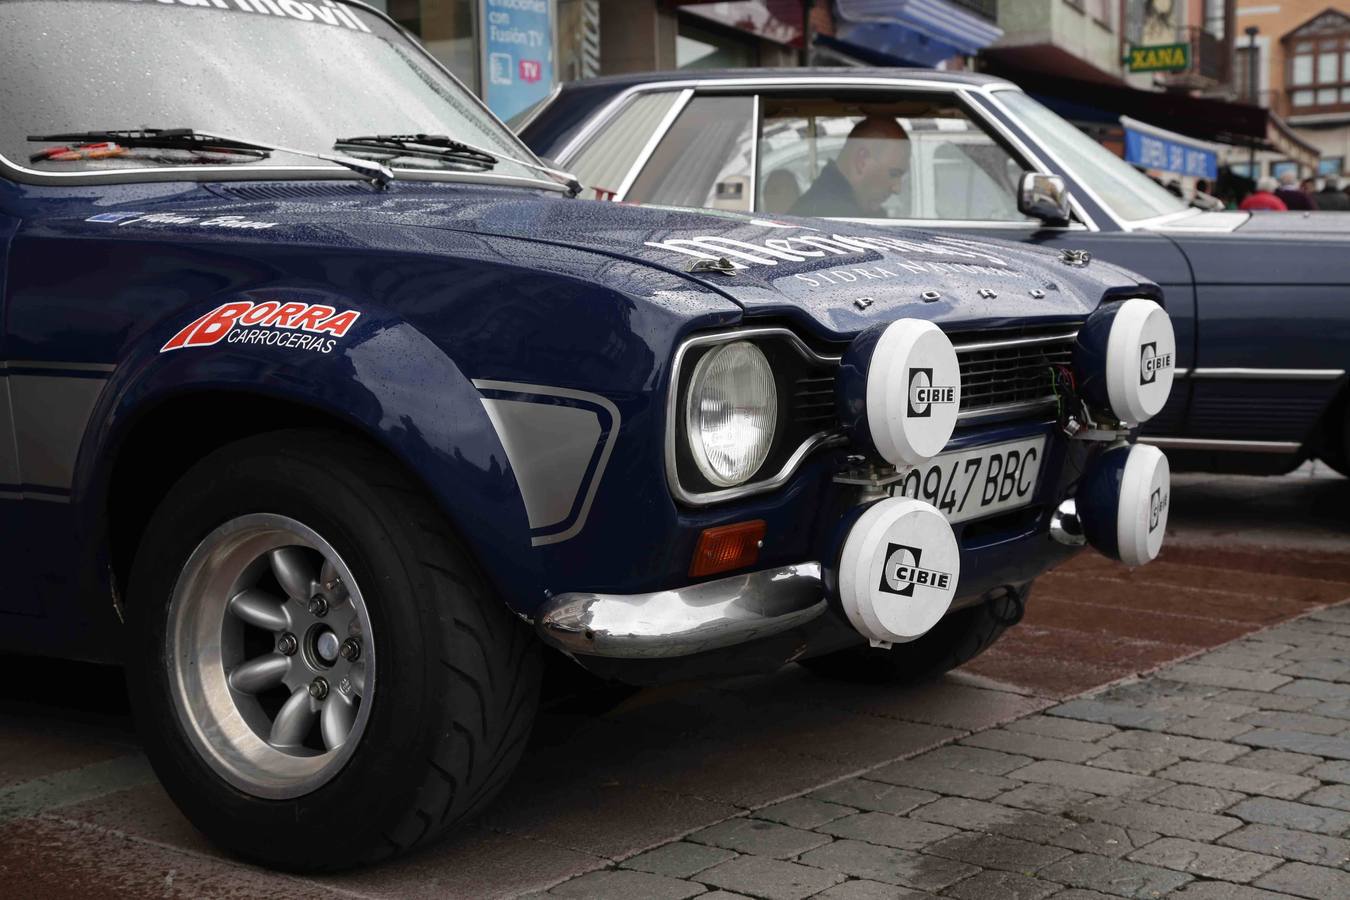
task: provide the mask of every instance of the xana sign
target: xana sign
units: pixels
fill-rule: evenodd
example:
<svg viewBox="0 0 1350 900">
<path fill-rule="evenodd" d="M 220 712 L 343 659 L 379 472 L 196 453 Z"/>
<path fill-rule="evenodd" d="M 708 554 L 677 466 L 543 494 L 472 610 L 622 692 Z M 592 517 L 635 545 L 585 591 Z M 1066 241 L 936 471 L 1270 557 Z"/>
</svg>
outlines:
<svg viewBox="0 0 1350 900">
<path fill-rule="evenodd" d="M 1190 68 L 1190 45 L 1184 42 L 1175 44 L 1131 47 L 1125 61 L 1127 70 L 1131 72 L 1182 71 Z"/>
</svg>

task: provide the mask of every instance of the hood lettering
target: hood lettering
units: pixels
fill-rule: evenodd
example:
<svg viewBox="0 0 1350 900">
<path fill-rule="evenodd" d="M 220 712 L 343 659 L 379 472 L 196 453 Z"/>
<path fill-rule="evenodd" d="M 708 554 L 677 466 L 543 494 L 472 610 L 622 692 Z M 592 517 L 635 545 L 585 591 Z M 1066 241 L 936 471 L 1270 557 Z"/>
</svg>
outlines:
<svg viewBox="0 0 1350 900">
<path fill-rule="evenodd" d="M 981 243 L 943 236 L 921 241 L 883 236 L 850 236 L 836 233 L 832 235 L 809 234 L 768 238 L 757 243 L 715 235 L 704 235 L 645 242 L 646 246 L 700 258 L 728 258 L 737 269 L 752 266 L 773 266 L 783 262 L 803 262 L 828 256 L 855 256 L 879 252 L 934 255 L 974 261 L 1005 268 L 1009 262 Z M 900 263 L 905 269 L 924 263 Z M 927 272 L 925 268 L 915 268 L 910 271 Z"/>
</svg>

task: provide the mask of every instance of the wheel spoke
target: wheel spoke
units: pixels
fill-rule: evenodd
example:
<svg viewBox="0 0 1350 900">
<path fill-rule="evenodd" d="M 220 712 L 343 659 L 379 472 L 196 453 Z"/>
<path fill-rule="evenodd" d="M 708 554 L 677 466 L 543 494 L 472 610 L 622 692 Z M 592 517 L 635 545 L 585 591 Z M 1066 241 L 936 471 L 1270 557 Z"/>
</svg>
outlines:
<svg viewBox="0 0 1350 900">
<path fill-rule="evenodd" d="M 291 658 L 278 653 L 272 653 L 248 661 L 234 668 L 229 675 L 229 682 L 232 688 L 247 694 L 256 694 L 280 684 L 288 672 L 291 664 Z"/>
<path fill-rule="evenodd" d="M 316 571 L 306 553 L 298 547 L 284 547 L 272 551 L 269 555 L 272 571 L 280 585 L 289 597 L 307 602 L 314 595 Z"/>
<path fill-rule="evenodd" d="M 337 568 L 329 561 L 325 559 L 320 572 L 320 580 L 324 594 L 331 607 L 335 607 L 343 603 L 348 598 L 348 588 L 341 580 Z"/>
<path fill-rule="evenodd" d="M 268 741 L 273 747 L 292 748 L 301 746 L 313 727 L 317 714 L 306 686 L 301 686 L 295 690 L 280 710 L 273 724 Z"/>
<path fill-rule="evenodd" d="M 251 589 L 242 592 L 230 600 L 229 607 L 230 612 L 247 623 L 256 627 L 276 632 L 286 630 L 289 626 L 289 620 L 282 601 L 263 591 Z"/>
<path fill-rule="evenodd" d="M 353 686 L 353 693 L 358 696 L 364 697 L 366 693 L 366 678 L 367 674 L 366 665 L 363 661 L 352 666 L 349 672 L 348 676 Z"/>
<path fill-rule="evenodd" d="M 355 718 L 355 709 L 353 704 L 346 701 L 340 694 L 330 694 L 323 706 L 320 722 L 321 733 L 324 745 L 329 750 L 335 750 L 345 742 L 351 731 Z"/>
</svg>

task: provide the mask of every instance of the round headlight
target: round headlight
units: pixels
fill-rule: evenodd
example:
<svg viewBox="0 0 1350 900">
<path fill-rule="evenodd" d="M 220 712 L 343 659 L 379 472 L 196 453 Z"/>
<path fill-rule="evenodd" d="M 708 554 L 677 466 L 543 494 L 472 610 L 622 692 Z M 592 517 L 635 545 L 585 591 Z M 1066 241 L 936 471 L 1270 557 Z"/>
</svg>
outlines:
<svg viewBox="0 0 1350 900">
<path fill-rule="evenodd" d="M 777 418 L 777 388 L 771 368 L 764 354 L 750 342 L 739 341 L 720 346 L 704 355 L 696 366 L 689 386 L 686 409 L 687 436 L 693 459 L 704 478 L 718 487 L 730 487 L 744 482 L 753 476 L 764 463 L 773 442 Z"/>
</svg>

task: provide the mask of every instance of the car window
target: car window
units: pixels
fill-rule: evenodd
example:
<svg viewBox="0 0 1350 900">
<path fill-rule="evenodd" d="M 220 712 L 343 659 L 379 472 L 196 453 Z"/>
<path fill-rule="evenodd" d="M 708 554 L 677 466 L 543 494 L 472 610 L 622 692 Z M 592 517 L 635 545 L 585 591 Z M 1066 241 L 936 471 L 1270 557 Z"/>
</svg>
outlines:
<svg viewBox="0 0 1350 900">
<path fill-rule="evenodd" d="M 758 166 L 757 209 L 771 213 L 856 218 L 924 219 L 1029 222 L 1017 209 L 1017 185 L 1026 167 L 979 125 L 956 100 L 948 95 L 910 95 L 879 102 L 866 98 L 853 99 L 813 96 L 791 97 L 764 96 Z"/>
<path fill-rule="evenodd" d="M 562 162 L 587 188 L 586 195 L 602 199 L 612 199 L 654 132 L 680 97 L 679 90 L 638 94 L 593 138 L 574 157 Z"/>
<path fill-rule="evenodd" d="M 753 98 L 742 96 L 696 96 L 685 108 L 659 144 L 623 200 L 673 206 L 741 211 L 751 210 L 751 172 L 753 157 Z"/>
</svg>

